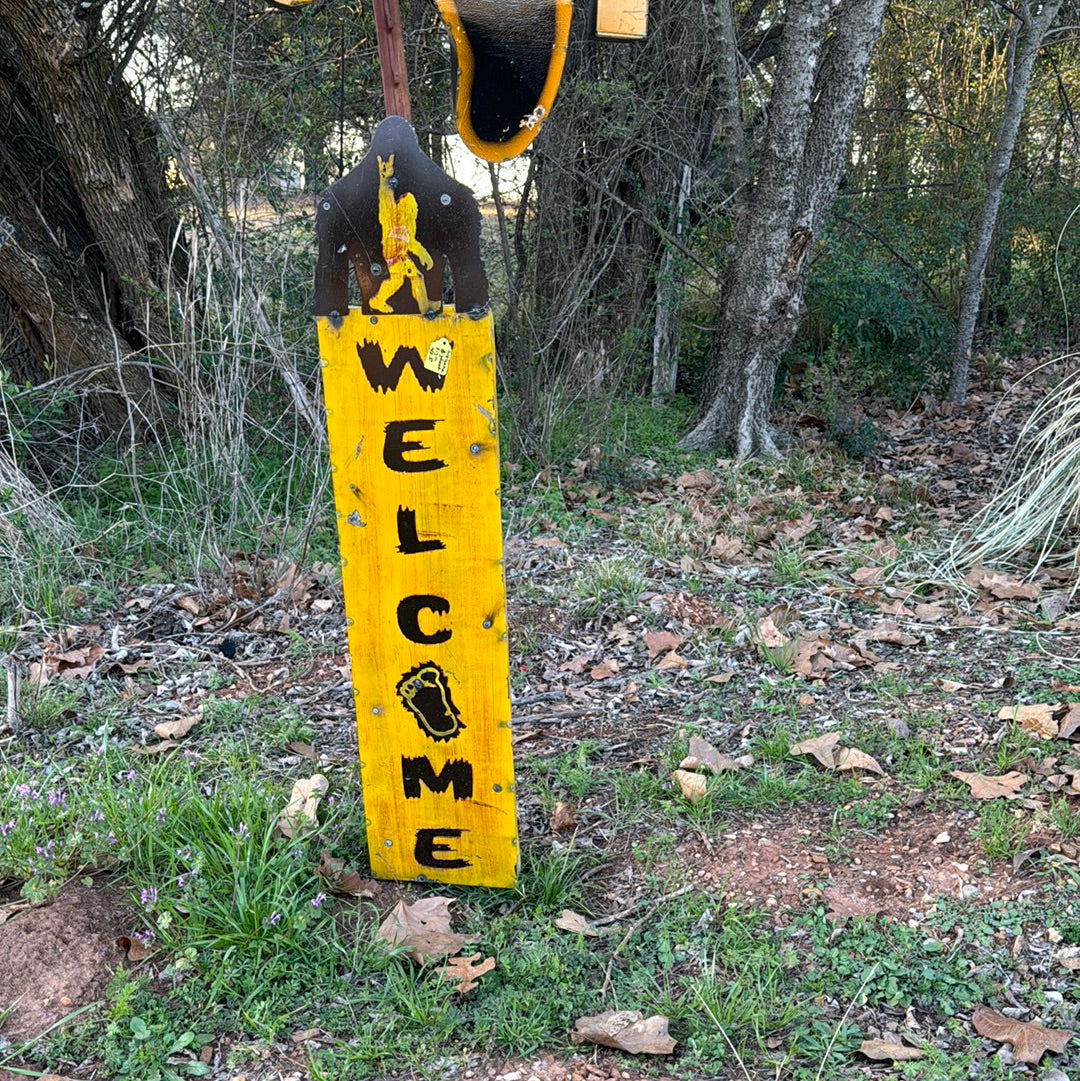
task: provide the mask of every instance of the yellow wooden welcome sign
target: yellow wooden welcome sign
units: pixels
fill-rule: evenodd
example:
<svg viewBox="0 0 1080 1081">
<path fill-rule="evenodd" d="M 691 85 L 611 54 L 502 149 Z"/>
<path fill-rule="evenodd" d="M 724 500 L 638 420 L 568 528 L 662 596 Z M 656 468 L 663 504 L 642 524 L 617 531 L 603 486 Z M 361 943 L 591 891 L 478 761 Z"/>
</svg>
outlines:
<svg viewBox="0 0 1080 1081">
<path fill-rule="evenodd" d="M 391 117 L 377 128 L 370 152 L 355 171 L 320 196 L 316 306 L 356 713 L 369 858 L 376 877 L 497 886 L 513 886 L 518 861 L 503 577 L 493 328 L 479 262 L 479 215 L 471 196 L 420 153 L 410 127 Z M 436 300 L 447 261 L 468 312 Z M 363 305 L 348 308 L 342 267 L 350 259 L 362 281 Z"/>
<path fill-rule="evenodd" d="M 318 320 L 335 501 L 337 509 L 370 860 L 377 877 L 505 886 L 514 884 L 517 855 L 499 497 L 499 463 L 494 388 L 494 355 L 491 316 L 477 320 L 449 311 L 428 320 L 418 315 L 367 315 L 355 308 L 336 329 L 325 317 Z"/>
</svg>

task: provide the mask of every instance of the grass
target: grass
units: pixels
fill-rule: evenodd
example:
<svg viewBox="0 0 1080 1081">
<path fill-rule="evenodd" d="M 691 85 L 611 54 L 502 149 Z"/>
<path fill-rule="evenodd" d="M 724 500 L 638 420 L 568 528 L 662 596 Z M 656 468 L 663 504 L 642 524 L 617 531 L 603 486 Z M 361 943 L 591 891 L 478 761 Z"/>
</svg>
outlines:
<svg viewBox="0 0 1080 1081">
<path fill-rule="evenodd" d="M 195 654 L 134 673 L 22 688 L 13 732 L 0 735 L 0 880 L 7 894 L 44 900 L 89 874 L 126 892 L 140 940 L 159 951 L 146 971 L 116 974 L 100 1003 L 26 1048 L 0 1047 L 0 1062 L 71 1072 L 88 1062 L 104 1076 L 168 1081 L 205 1074 L 198 1050 L 226 1035 L 237 1074 L 284 1046 L 312 1079 L 440 1075 L 543 1052 L 570 1054 L 574 1019 L 612 1007 L 666 1015 L 680 1049 L 659 1069 L 686 1079 L 756 1076 L 802 1081 L 863 1075 L 856 1047 L 872 1031 L 910 1015 L 927 1041 L 928 1059 L 896 1068 L 896 1076 L 956 1080 L 1000 1071 L 963 1024 L 974 1002 L 1002 1005 L 1000 985 L 1032 1002 L 1050 982 L 1032 964 L 1051 925 L 1066 943 L 1080 941 L 1076 883 L 1063 863 L 1042 862 L 1031 903 L 925 905 L 912 919 L 833 919 L 817 893 L 781 911 L 700 884 L 692 861 L 727 831 L 756 823 L 791 830 L 825 822 L 814 842 L 842 870 L 868 836 L 906 837 L 920 814 L 969 815 L 975 876 L 1023 851 L 1036 814 L 1020 803 L 975 803 L 950 769 L 1004 772 L 1051 753 L 1075 763 L 1071 746 L 1046 745 L 993 717 L 999 702 L 943 703 L 938 667 L 977 669 L 988 686 L 1002 658 L 964 655 L 971 637 L 952 655 L 926 653 L 810 683 L 793 673 L 791 655 L 756 642 L 756 620 L 782 603 L 790 606 L 792 635 L 824 626 L 839 640 L 878 618 L 885 594 L 856 596 L 843 571 L 875 560 L 887 566 L 890 588 L 903 588 L 903 556 L 873 556 L 864 536 L 838 549 L 826 517 L 833 503 L 889 499 L 898 518 L 918 510 L 903 481 L 886 494 L 874 476 L 838 455 L 719 465 L 713 456 L 682 457 L 672 445 L 682 412 L 609 409 L 596 455 L 569 426 L 550 434 L 567 469 L 508 468 L 504 516 L 515 539 L 557 535 L 567 547 L 511 578 L 511 601 L 551 609 L 559 618 L 515 632 L 515 693 L 537 697 L 537 720 L 514 717 L 523 827 L 520 883 L 510 892 L 410 884 L 407 897 L 441 892 L 454 897 L 454 928 L 498 965 L 472 994 L 458 995 L 432 964 L 418 966 L 374 937 L 385 903 L 333 896 L 317 872 L 323 849 L 365 876 L 363 806 L 351 762 L 327 767 L 332 787 L 315 834 L 287 841 L 273 830 L 293 781 L 312 768 L 285 753 L 294 741 L 323 746 L 328 716 L 265 679 L 260 665 Z M 152 583 L 195 582 L 234 605 L 255 576 L 298 562 L 335 559 L 322 458 L 295 433 L 238 421 L 273 406 L 262 375 L 255 393 L 230 383 L 229 417 L 216 420 L 206 386 L 191 406 L 197 446 L 100 455 L 75 466 L 62 498 L 77 538 L 26 547 L 34 561 L 0 560 L 0 583 L 8 600 L 0 642 L 26 656 L 70 622 L 121 626 L 131 591 Z M 166 702 L 182 670 L 201 717 L 179 754 L 160 760 L 134 753 L 147 732 L 142 697 Z M 320 664 L 339 648 L 319 624 L 268 631 L 266 667 L 311 694 Z M 729 754 L 752 753 L 754 765 L 708 778 L 706 799 L 689 805 L 669 780 L 695 731 Z M 834 728 L 884 766 L 881 780 L 834 772 L 790 753 L 791 743 Z M 1022 646 L 1008 659 L 1025 700 L 1055 700 L 1052 679 L 1080 684 L 1075 666 L 1032 660 Z M 686 636 L 679 653 L 702 667 L 658 672 L 639 639 L 646 626 Z M 1043 798 L 1037 828 L 1065 841 L 1080 835 L 1074 796 Z M 620 661 L 619 679 L 598 681 L 560 667 L 574 655 Z M 720 631 L 678 616 L 680 595 L 689 595 L 728 620 Z M 742 539 L 746 556 L 718 565 L 708 555 L 717 532 Z M 806 512 L 816 528 L 798 541 L 756 542 Z M 699 468 L 715 476 L 715 489 L 689 498 L 671 480 Z M 556 800 L 574 805 L 576 828 L 551 836 L 546 823 Z M 595 922 L 597 938 L 560 930 L 554 922 L 568 908 Z M 325 1035 L 298 1048 L 287 1046 L 291 1033 L 315 1027 Z M 1039 945 L 1035 954 L 1010 953 L 1020 937 Z M 706 681 L 718 670 L 736 673 L 725 685 Z M 907 723 L 903 738 L 886 726 L 889 716 Z"/>
</svg>

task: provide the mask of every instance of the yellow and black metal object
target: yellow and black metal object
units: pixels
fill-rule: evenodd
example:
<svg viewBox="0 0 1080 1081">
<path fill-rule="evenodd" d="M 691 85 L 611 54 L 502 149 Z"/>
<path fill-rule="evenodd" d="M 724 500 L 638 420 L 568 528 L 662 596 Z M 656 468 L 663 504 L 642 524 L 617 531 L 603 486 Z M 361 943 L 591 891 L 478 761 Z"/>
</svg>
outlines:
<svg viewBox="0 0 1080 1081">
<path fill-rule="evenodd" d="M 471 151 L 486 161 L 501 162 L 520 154 L 535 138 L 551 110 L 564 67 L 572 10 L 571 0 L 436 0 L 441 16 L 449 29 L 454 47 L 456 70 L 456 116 L 458 132 Z"/>
<path fill-rule="evenodd" d="M 370 864 L 376 877 L 493 886 L 513 886 L 518 861 L 501 536 L 494 336 L 479 248 L 480 213 L 468 189 L 450 179 L 421 152 L 410 124 L 392 115 L 377 127 L 367 154 L 355 170 L 321 195 L 317 215 L 319 250 L 315 293 L 349 643 Z M 358 280 L 358 304 L 349 307 L 349 264 Z M 449 265 L 453 298 L 443 298 L 443 271 Z"/>
</svg>

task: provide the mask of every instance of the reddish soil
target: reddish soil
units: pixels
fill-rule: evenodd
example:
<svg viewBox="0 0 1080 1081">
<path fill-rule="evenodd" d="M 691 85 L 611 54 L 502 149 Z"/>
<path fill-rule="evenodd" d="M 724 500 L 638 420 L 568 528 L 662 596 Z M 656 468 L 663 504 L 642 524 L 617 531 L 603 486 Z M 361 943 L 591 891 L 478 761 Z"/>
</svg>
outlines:
<svg viewBox="0 0 1080 1081">
<path fill-rule="evenodd" d="M 902 921 L 920 921 L 940 898 L 983 902 L 1016 896 L 1033 886 L 1030 875 L 1012 872 L 1006 863 L 988 863 L 977 840 L 971 836 L 972 816 L 966 811 L 943 812 L 921 811 L 916 819 L 903 811 L 894 822 L 878 833 L 844 829 L 842 847 L 823 845 L 821 839 L 828 835 L 828 820 L 821 821 L 811 812 L 801 812 L 796 821 L 781 819 L 756 821 L 713 838 L 699 833 L 678 848 L 679 865 L 675 877 L 702 889 L 721 891 L 729 899 L 780 911 L 825 901 L 830 918 L 882 915 Z"/>
<path fill-rule="evenodd" d="M 121 896 L 107 886 L 72 885 L 50 903 L 20 910 L 0 926 L 0 1006 L 14 1005 L 0 1023 L 0 1034 L 14 1045 L 37 1037 L 58 1022 L 103 997 L 106 986 L 126 955 L 117 940 L 130 930 L 130 912 Z M 0 1069 L 0 1081 L 17 1076 Z"/>
</svg>

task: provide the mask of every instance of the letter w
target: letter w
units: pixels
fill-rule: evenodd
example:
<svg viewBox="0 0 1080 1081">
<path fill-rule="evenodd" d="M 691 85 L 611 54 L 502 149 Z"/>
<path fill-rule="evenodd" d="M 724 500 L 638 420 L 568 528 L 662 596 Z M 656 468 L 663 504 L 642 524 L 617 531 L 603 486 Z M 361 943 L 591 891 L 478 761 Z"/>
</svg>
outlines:
<svg viewBox="0 0 1080 1081">
<path fill-rule="evenodd" d="M 402 346 L 397 348 L 389 364 L 384 363 L 380 342 L 365 340 L 362 345 L 358 343 L 356 347 L 364 374 L 372 389 L 383 392 L 396 389 L 406 366 L 410 367 L 420 387 L 426 391 L 442 390 L 445 377 L 425 367 L 418 349 Z"/>
</svg>

